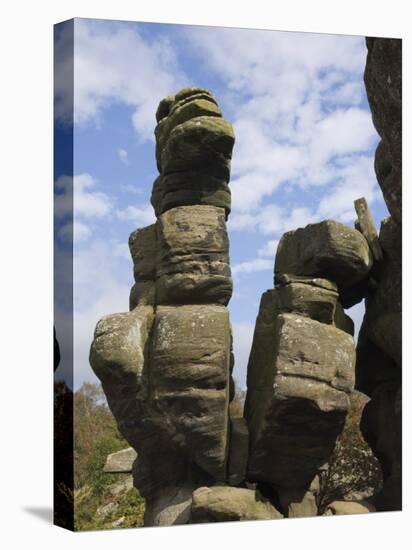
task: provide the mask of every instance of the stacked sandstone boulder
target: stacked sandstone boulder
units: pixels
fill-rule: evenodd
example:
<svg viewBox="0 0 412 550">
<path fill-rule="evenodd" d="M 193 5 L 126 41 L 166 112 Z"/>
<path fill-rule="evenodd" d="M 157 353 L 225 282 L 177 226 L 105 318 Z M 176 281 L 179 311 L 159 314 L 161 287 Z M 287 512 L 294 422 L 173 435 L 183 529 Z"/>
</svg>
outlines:
<svg viewBox="0 0 412 550">
<path fill-rule="evenodd" d="M 337 436 L 341 433 L 350 404 L 349 396 L 354 387 L 355 375 L 355 347 L 353 337 L 353 323 L 343 310 L 340 300 L 350 294 L 352 289 L 366 280 L 373 265 L 372 254 L 365 238 L 357 231 L 339 223 L 329 220 L 284 234 L 278 246 L 275 264 L 275 288 L 264 293 L 261 300 L 248 367 L 247 383 L 248 389 L 245 410 L 251 441 L 247 476 L 251 481 L 255 481 L 264 494 L 271 495 L 284 515 L 290 517 L 317 515 L 316 498 L 318 487 L 317 473 L 322 465 L 327 462 L 334 448 Z"/>
<path fill-rule="evenodd" d="M 402 113 L 402 48 L 400 39 L 366 38 L 368 52 L 364 78 L 374 125 L 381 138 L 375 154 L 375 170 L 390 216 L 382 221 L 379 234 L 379 241 L 382 251 L 382 258 L 373 270 L 374 284 L 368 286 L 365 295 L 365 315 L 359 336 L 357 348 L 356 382 L 357 388 L 372 398 L 365 408 L 361 424 L 362 433 L 381 464 L 384 481 L 383 490 L 376 496 L 375 503 L 378 510 L 400 510 L 402 506 L 401 445 L 401 401 L 402 309 L 401 301 L 402 285 Z"/>
<path fill-rule="evenodd" d="M 226 484 L 238 485 L 243 482 L 246 469 L 248 439 L 245 424 L 242 419 L 229 419 L 229 402 L 233 397 L 233 361 L 231 329 L 227 305 L 232 293 L 232 288 L 226 220 L 230 210 L 229 175 L 234 136 L 231 124 L 224 118 L 212 94 L 201 88 L 188 88 L 162 101 L 157 112 L 156 157 L 160 175 L 153 185 L 152 202 L 157 218 L 156 223 L 130 234 L 129 245 L 134 264 L 135 283 L 130 294 L 130 312 L 104 317 L 97 325 L 90 355 L 91 365 L 101 381 L 111 409 L 125 438 L 138 453 L 134 468 L 135 485 L 146 499 L 145 525 L 167 525 L 205 520 L 217 514 L 220 518 L 281 517 L 269 503 L 254 508 L 249 505 L 255 501 L 255 492 L 243 488 L 242 498 L 229 498 L 221 511 L 216 511 L 216 493 L 220 503 L 222 491 L 237 491 Z M 206 486 L 211 488 L 207 493 L 195 490 Z"/>
</svg>

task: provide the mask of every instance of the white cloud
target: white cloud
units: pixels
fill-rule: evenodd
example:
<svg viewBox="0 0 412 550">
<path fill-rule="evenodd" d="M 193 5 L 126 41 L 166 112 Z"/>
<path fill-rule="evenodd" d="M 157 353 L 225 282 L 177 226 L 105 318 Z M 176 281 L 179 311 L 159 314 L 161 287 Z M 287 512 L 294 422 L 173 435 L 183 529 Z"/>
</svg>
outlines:
<svg viewBox="0 0 412 550">
<path fill-rule="evenodd" d="M 279 241 L 278 239 L 274 239 L 272 240 L 268 240 L 264 246 L 258 250 L 258 256 L 263 257 L 269 257 L 274 259 Z"/>
<path fill-rule="evenodd" d="M 123 209 L 116 211 L 117 218 L 123 221 L 130 221 L 138 226 L 142 226 L 149 225 L 155 222 L 156 219 L 153 208 L 150 204 L 144 204 L 139 206 L 135 206 L 131 205 Z"/>
<path fill-rule="evenodd" d="M 55 184 L 57 190 L 62 191 L 60 194 L 55 194 L 54 199 L 54 211 L 56 216 L 61 218 L 74 212 L 76 216 L 88 218 L 98 218 L 106 216 L 111 210 L 112 206 L 110 199 L 106 194 L 92 189 L 97 185 L 97 180 L 87 173 L 73 176 L 62 175 L 58 178 Z"/>
<path fill-rule="evenodd" d="M 77 221 L 73 223 L 69 222 L 64 225 L 59 229 L 58 234 L 61 240 L 69 243 L 73 241 L 76 243 L 88 240 L 91 235 L 91 229 L 85 224 Z"/>
<path fill-rule="evenodd" d="M 118 148 L 117 151 L 117 152 L 119 159 L 123 164 L 128 165 L 129 163 L 128 154 L 127 150 L 126 150 L 122 148 Z"/>
<path fill-rule="evenodd" d="M 222 101 L 228 116 L 233 122 L 236 138 L 232 166 L 232 191 L 233 207 L 230 225 L 232 230 L 258 231 L 264 234 L 276 234 L 292 228 L 293 222 L 300 226 L 313 221 L 319 221 L 318 216 L 348 218 L 348 208 L 352 209 L 353 184 L 348 186 L 347 168 L 338 160 L 351 154 L 353 163 L 359 169 L 357 155 L 364 156 L 372 150 L 378 140 L 369 111 L 361 107 L 365 94 L 362 78 L 366 56 L 366 46 L 362 37 L 225 29 L 197 29 L 188 33 L 193 45 L 209 67 L 220 75 L 229 89 Z M 310 211 L 307 206 L 272 204 L 268 203 L 273 192 L 285 188 L 297 192 L 312 186 L 323 187 L 317 195 L 325 199 L 317 210 Z M 357 181 L 358 187 L 368 188 L 371 202 L 378 198 L 376 178 L 372 175 L 369 181 Z M 333 207 L 326 214 L 323 208 L 329 202 Z"/>
<path fill-rule="evenodd" d="M 274 268 L 273 267 L 273 261 L 262 258 L 257 258 L 252 260 L 233 265 L 231 269 L 233 277 L 241 273 L 250 273 Z"/>
<path fill-rule="evenodd" d="M 121 251 L 123 243 L 100 240 L 94 240 L 85 248 L 75 248 L 74 263 L 74 312 L 74 349 L 75 385 L 77 386 L 85 380 L 90 381 L 97 381 L 88 362 L 89 351 L 96 323 L 104 315 L 117 312 L 128 311 L 128 303 L 130 288 L 133 283 L 133 274 L 132 263 L 130 259 L 129 269 L 125 269 L 123 262 L 119 263 L 116 259 Z"/>
<path fill-rule="evenodd" d="M 155 114 L 158 103 L 165 96 L 175 92 L 184 85 L 185 80 L 178 66 L 173 45 L 167 39 L 161 38 L 152 39 L 144 38 L 133 23 L 75 19 L 74 74 L 74 122 L 79 125 L 90 123 L 101 124 L 104 109 L 116 103 L 123 103 L 133 108 L 132 121 L 140 140 L 153 140 L 153 131 L 156 123 Z M 57 91 L 57 115 L 60 120 L 67 120 L 71 115 L 71 87 L 64 87 L 64 74 L 62 69 L 61 85 Z M 62 49 L 68 40 L 61 40 Z"/>
</svg>

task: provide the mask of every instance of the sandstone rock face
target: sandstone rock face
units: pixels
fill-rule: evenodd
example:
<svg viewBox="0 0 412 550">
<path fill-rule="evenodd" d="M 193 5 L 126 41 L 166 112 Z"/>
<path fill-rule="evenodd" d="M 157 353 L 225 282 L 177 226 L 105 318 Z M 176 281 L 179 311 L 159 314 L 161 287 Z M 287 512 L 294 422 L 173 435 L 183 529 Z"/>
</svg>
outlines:
<svg viewBox="0 0 412 550">
<path fill-rule="evenodd" d="M 268 495 L 275 494 L 281 511 L 286 517 L 306 517 L 318 515 L 317 502 L 319 489 L 318 472 L 322 465 L 327 462 L 334 448 L 337 437 L 341 433 L 350 404 L 349 396 L 354 387 L 355 355 L 353 322 L 344 312 L 341 302 L 343 289 L 346 293 L 360 284 L 366 283 L 373 263 L 372 255 L 367 241 L 360 232 L 328 220 L 285 234 L 280 241 L 276 255 L 275 270 L 275 289 L 266 291 L 262 296 L 248 366 L 245 414 L 250 434 L 250 442 L 247 479 L 256 482 Z"/>
<path fill-rule="evenodd" d="M 196 490 L 193 494 L 192 510 L 191 514 L 192 522 L 197 523 L 204 523 L 224 521 L 235 521 L 269 519 L 278 519 L 283 517 L 270 502 L 254 491 L 249 489 L 221 486 L 216 486 L 212 487 L 202 487 Z"/>
<path fill-rule="evenodd" d="M 326 278 L 345 288 L 360 282 L 368 276 L 373 263 L 372 255 L 367 242 L 360 232 L 334 221 L 327 220 L 316 224 L 310 224 L 306 227 L 285 233 L 280 241 L 276 254 L 275 271 L 275 277 L 283 273 L 292 273 L 298 275 L 306 275 Z"/>
<path fill-rule="evenodd" d="M 158 224 L 158 245 L 156 286 L 157 302 L 165 304 L 200 303 L 218 303 L 227 304 L 231 296 L 232 290 L 232 282 L 228 256 L 229 246 L 225 223 L 224 209 L 208 206 L 196 206 L 175 208 L 166 212 L 159 217 Z"/>
<path fill-rule="evenodd" d="M 105 465 L 103 469 L 105 473 L 131 473 L 134 461 L 137 457 L 137 452 L 132 448 L 130 447 L 114 453 L 109 454 L 106 460 Z"/>
<path fill-rule="evenodd" d="M 400 510 L 402 506 L 402 424 L 401 415 L 402 403 L 401 386 L 398 381 L 381 383 L 372 394 L 371 401 L 366 405 L 361 423 L 361 429 L 363 436 L 370 446 L 381 464 L 384 482 L 382 490 L 375 498 L 375 503 L 377 510 Z"/>
<path fill-rule="evenodd" d="M 318 469 L 328 458 L 334 447 L 335 441 L 342 428 L 349 406 L 348 393 L 353 389 L 355 356 L 353 340 L 349 335 L 331 326 L 295 314 L 279 314 L 272 337 L 275 341 L 272 359 L 263 366 L 256 363 L 248 363 L 248 392 L 246 404 L 246 415 L 251 436 L 251 445 L 248 472 L 248 477 L 253 480 L 266 482 L 276 487 L 298 489 L 310 485 Z"/>
<path fill-rule="evenodd" d="M 226 219 L 230 211 L 229 173 L 234 136 L 231 124 L 224 119 L 215 99 L 206 89 L 188 88 L 161 101 L 156 116 L 156 154 L 160 175 L 153 186 L 152 201 L 157 218 L 156 223 L 133 232 L 128 240 L 134 267 L 135 283 L 130 292 L 130 312 L 108 316 L 98 323 L 90 354 L 90 362 L 103 387 L 120 430 L 140 458 L 133 465 L 133 482 L 146 501 L 145 525 L 170 525 L 187 523 L 190 519 L 193 490 L 199 487 L 227 482 L 230 474 L 237 483 L 243 482 L 247 457 L 247 438 L 235 421 L 230 430 L 229 401 L 234 385 L 231 375 L 233 367 L 232 338 L 228 310 L 224 307 L 231 297 L 232 289 Z M 230 453 L 231 442 L 241 455 Z"/>
<path fill-rule="evenodd" d="M 215 479 L 224 481 L 226 473 L 228 426 L 230 337 L 228 310 L 222 306 L 209 305 L 196 306 L 188 305 L 177 308 L 161 306 L 157 308 L 151 346 L 151 366 L 150 371 L 152 390 L 152 405 L 159 413 L 159 432 L 166 430 L 164 437 L 187 457 Z"/>
<path fill-rule="evenodd" d="M 172 174 L 159 176 L 154 183 L 151 198 L 151 202 L 157 216 L 170 209 L 179 206 L 185 206 L 201 204 L 224 208 L 226 217 L 227 218 L 230 212 L 231 204 L 231 192 L 225 178 L 218 178 L 194 171 L 185 171 Z"/>
<path fill-rule="evenodd" d="M 366 308 L 364 322 L 367 327 L 368 336 L 372 342 L 393 359 L 397 365 L 401 367 L 402 343 L 401 345 L 402 327 L 401 305 L 402 279 L 401 250 L 401 227 L 391 218 L 385 218 L 382 222 L 380 233 L 380 239 L 384 253 L 384 259 L 376 276 L 378 285 L 367 293 L 365 304 Z"/>
<path fill-rule="evenodd" d="M 376 151 L 375 166 L 376 174 L 386 203 L 391 214 L 397 223 L 401 223 L 402 199 L 402 99 L 402 44 L 401 39 L 367 38 L 366 43 L 368 50 L 364 79 L 369 103 L 375 127 L 382 139 Z"/>
<path fill-rule="evenodd" d="M 361 514 L 368 513 L 376 511 L 375 507 L 367 501 L 335 501 L 328 505 L 325 511 L 324 515 L 340 515 Z"/>
<path fill-rule="evenodd" d="M 391 216 L 382 221 L 379 236 L 379 242 L 383 252 L 383 258 L 374 271 L 374 285 L 368 287 L 365 302 L 365 315 L 360 333 L 357 350 L 357 387 L 372 397 L 365 408 L 361 424 L 362 433 L 381 464 L 384 481 L 383 490 L 374 498 L 377 510 L 400 510 L 402 506 L 401 457 L 401 413 L 402 321 L 402 228 L 402 136 L 401 117 L 402 107 L 401 98 L 402 80 L 401 41 L 396 39 L 366 38 L 368 53 L 364 79 L 374 124 L 382 139 L 376 151 L 375 160 L 376 175 Z"/>
</svg>

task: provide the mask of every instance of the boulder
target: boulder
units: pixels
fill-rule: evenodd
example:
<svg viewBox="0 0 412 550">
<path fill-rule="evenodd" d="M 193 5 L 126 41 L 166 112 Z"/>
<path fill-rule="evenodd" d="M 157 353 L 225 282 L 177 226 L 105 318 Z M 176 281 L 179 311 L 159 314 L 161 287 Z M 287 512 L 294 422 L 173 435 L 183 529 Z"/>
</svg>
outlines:
<svg viewBox="0 0 412 550">
<path fill-rule="evenodd" d="M 166 526 L 187 524 L 190 518 L 193 487 L 189 486 L 181 487 L 167 487 L 161 494 L 154 497 L 146 498 L 146 503 L 144 521 L 144 526 Z"/>
<path fill-rule="evenodd" d="M 236 521 L 270 519 L 279 519 L 283 517 L 273 505 L 256 491 L 248 489 L 223 486 L 215 486 L 211 487 L 201 487 L 193 492 L 193 498 L 191 514 L 191 523 L 205 523 L 227 521 Z"/>
<path fill-rule="evenodd" d="M 245 416 L 248 423 L 251 439 L 247 479 L 268 483 L 277 488 L 288 489 L 301 489 L 308 488 L 318 469 L 328 458 L 333 450 L 336 438 L 342 429 L 350 403 L 348 394 L 352 391 L 354 384 L 355 349 L 352 337 L 336 328 L 302 316 L 290 314 L 279 314 L 271 338 L 274 342 L 264 363 L 255 360 L 252 354 L 248 367 L 248 391 L 245 408 Z"/>
<path fill-rule="evenodd" d="M 131 447 L 122 450 L 108 455 L 103 470 L 106 473 L 131 473 L 134 461 L 137 457 L 137 452 Z"/>
<path fill-rule="evenodd" d="M 155 130 L 156 142 L 156 159 L 161 163 L 161 154 L 169 138 L 170 134 L 175 127 L 192 119 L 203 116 L 216 117 L 222 117 L 222 112 L 215 102 L 208 99 L 210 98 L 193 96 L 187 100 L 183 100 L 180 102 L 174 103 L 167 117 L 163 118 L 158 124 Z"/>
<path fill-rule="evenodd" d="M 109 406 L 115 417 L 120 431 L 126 439 L 134 448 L 138 448 L 139 437 L 141 433 L 136 420 L 143 415 L 144 403 L 147 398 L 148 343 L 154 317 L 153 307 L 149 306 L 139 306 L 128 313 L 121 313 L 105 316 L 97 323 L 90 351 L 89 361 L 96 375 L 100 380 L 107 398 Z"/>
<path fill-rule="evenodd" d="M 377 511 L 372 504 L 365 500 L 361 501 L 335 501 L 329 504 L 326 508 L 324 515 L 340 515 L 361 514 L 369 513 Z"/>
<path fill-rule="evenodd" d="M 156 280 L 156 299 L 158 304 L 207 303 L 218 303 L 227 304 L 231 296 L 232 290 L 232 282 L 229 264 L 229 244 L 225 222 L 225 213 L 223 209 L 210 206 L 201 206 L 176 207 L 161 215 L 158 220 L 158 246 Z"/>
<path fill-rule="evenodd" d="M 326 278 L 336 283 L 344 288 L 352 286 L 367 278 L 373 263 L 372 253 L 366 240 L 360 232 L 334 221 L 328 220 L 314 224 L 310 224 L 303 228 L 285 233 L 281 239 L 277 249 L 275 264 L 275 279 L 279 274 L 288 273 Z"/>
</svg>

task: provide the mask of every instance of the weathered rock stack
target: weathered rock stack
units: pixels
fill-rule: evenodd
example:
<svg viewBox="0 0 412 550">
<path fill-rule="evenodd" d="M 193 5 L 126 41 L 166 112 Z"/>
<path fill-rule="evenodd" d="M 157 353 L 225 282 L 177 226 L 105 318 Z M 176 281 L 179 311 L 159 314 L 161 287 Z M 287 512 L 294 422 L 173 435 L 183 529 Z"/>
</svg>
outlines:
<svg viewBox="0 0 412 550">
<path fill-rule="evenodd" d="M 262 295 L 248 367 L 245 418 L 230 419 L 229 404 L 234 395 L 232 339 L 228 309 L 232 288 L 226 220 L 230 212 L 229 175 L 234 136 L 231 124 L 224 119 L 212 93 L 200 88 L 188 88 L 161 101 L 156 114 L 156 159 L 160 174 L 153 186 L 151 201 L 157 217 L 156 223 L 132 233 L 129 239 L 135 282 L 130 294 L 130 312 L 106 316 L 97 324 L 89 361 L 100 380 L 120 430 L 138 456 L 133 465 L 134 483 L 146 500 L 145 525 L 167 525 L 197 522 L 311 516 L 317 515 L 318 471 L 329 459 L 345 421 L 356 376 L 356 388 L 372 397 L 362 417 L 362 432 L 381 463 L 385 484 L 375 503 L 379 511 L 401 508 L 401 105 L 400 40 L 369 39 L 365 80 L 374 121 L 382 140 L 377 149 L 375 168 L 391 217 L 384 219 L 378 236 L 364 198 L 355 202 L 358 218 L 356 229 L 328 220 L 286 233 L 279 243 L 275 263 L 275 287 Z M 355 354 L 353 321 L 343 311 L 366 297 L 366 312 Z M 335 502 L 328 505 L 326 515 L 373 511 L 369 501 L 355 503 Z"/>
<path fill-rule="evenodd" d="M 402 280 L 402 181 L 402 66 L 401 39 L 366 38 L 368 53 L 364 78 L 373 121 L 381 139 L 376 151 L 375 160 L 376 175 L 391 216 L 381 222 L 379 241 L 383 253 L 373 272 L 373 284 L 367 287 L 365 302 L 365 315 L 359 337 L 357 349 L 356 382 L 357 388 L 372 398 L 365 408 L 361 426 L 362 432 L 382 466 L 384 485 L 380 494 L 375 497 L 377 510 L 400 510 L 402 506 L 401 449 L 401 402 L 402 308 L 401 304 Z"/>
<path fill-rule="evenodd" d="M 248 367 L 247 383 L 248 387 L 245 411 L 250 433 L 251 442 L 248 466 L 248 479 L 255 481 L 264 494 L 272 495 L 283 513 L 289 517 L 317 515 L 316 499 L 318 470 L 326 462 L 333 451 L 336 439 L 342 429 L 350 404 L 349 395 L 354 386 L 355 366 L 355 349 L 353 337 L 353 323 L 343 310 L 340 300 L 341 293 L 345 296 L 366 279 L 373 265 L 373 259 L 366 239 L 357 231 L 336 222 L 329 220 L 286 233 L 279 243 L 275 264 L 275 288 L 264 293 L 261 300 Z"/>
<path fill-rule="evenodd" d="M 129 245 L 134 264 L 135 283 L 130 296 L 130 312 L 104 317 L 97 325 L 90 355 L 91 365 L 101 381 L 111 409 L 124 436 L 139 455 L 134 468 L 135 485 L 146 499 L 145 525 L 166 525 L 189 522 L 193 491 L 200 487 L 227 483 L 240 484 L 245 476 L 248 438 L 241 420 L 229 422 L 229 400 L 233 398 L 231 330 L 227 305 L 233 291 L 229 259 L 229 246 L 225 221 L 230 211 L 229 175 L 234 136 L 231 124 L 224 119 L 214 97 L 206 89 L 188 88 L 161 102 L 157 111 L 156 156 L 160 174 L 153 187 L 152 201 L 157 217 L 157 223 L 130 234 Z M 268 502 L 264 512 L 280 517 L 278 513 Z M 206 510 L 212 490 L 206 499 L 203 493 L 201 510 Z M 193 521 L 201 521 L 205 514 L 198 509 Z M 240 510 L 231 511 L 235 517 L 243 514 Z"/>
</svg>

